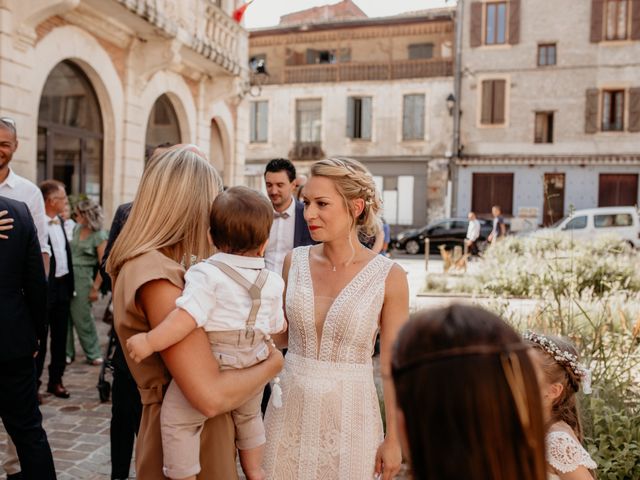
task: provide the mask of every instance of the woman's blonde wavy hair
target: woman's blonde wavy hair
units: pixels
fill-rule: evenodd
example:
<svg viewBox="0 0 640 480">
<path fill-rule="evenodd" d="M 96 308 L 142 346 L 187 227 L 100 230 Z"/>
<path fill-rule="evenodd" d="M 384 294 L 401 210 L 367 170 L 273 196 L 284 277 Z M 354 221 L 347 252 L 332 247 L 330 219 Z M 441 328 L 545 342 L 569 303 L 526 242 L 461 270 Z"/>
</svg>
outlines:
<svg viewBox="0 0 640 480">
<path fill-rule="evenodd" d="M 110 254 L 107 263 L 107 269 L 114 282 L 124 264 L 135 257 L 154 250 L 161 250 L 176 262 L 184 262 L 188 267 L 193 256 L 198 260 L 208 257 L 212 250 L 207 237 L 209 226 L 209 215 L 214 200 L 222 187 L 221 179 L 214 167 L 210 165 L 201 152 L 194 145 L 179 145 L 172 148 L 157 151 L 151 158 L 143 174 L 129 217 Z"/>
<path fill-rule="evenodd" d="M 381 222 L 379 215 L 382 205 L 381 199 L 373 178 L 368 169 L 362 164 L 356 160 L 347 158 L 331 158 L 313 163 L 310 170 L 311 176 L 320 176 L 328 178 L 333 182 L 337 190 L 343 198 L 346 206 L 359 233 L 369 237 L 375 236 L 380 228 Z M 351 208 L 351 202 L 357 199 L 363 199 L 365 203 L 362 213 L 356 218 Z"/>
<path fill-rule="evenodd" d="M 83 215 L 87 222 L 87 226 L 91 231 L 96 232 L 102 229 L 104 219 L 102 209 L 98 203 L 89 198 L 87 198 L 78 202 L 75 208 L 77 212 Z"/>
</svg>

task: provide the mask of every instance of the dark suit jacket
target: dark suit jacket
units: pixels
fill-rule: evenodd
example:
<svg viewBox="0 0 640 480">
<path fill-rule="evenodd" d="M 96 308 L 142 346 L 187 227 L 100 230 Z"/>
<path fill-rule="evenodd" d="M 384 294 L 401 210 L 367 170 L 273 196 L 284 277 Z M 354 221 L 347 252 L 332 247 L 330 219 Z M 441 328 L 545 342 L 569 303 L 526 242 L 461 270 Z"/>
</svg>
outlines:
<svg viewBox="0 0 640 480">
<path fill-rule="evenodd" d="M 295 225 L 294 236 L 294 248 L 302 246 L 312 245 L 316 243 L 311 237 L 307 224 L 304 218 L 304 203 L 294 200 L 296 203 Z"/>
<path fill-rule="evenodd" d="M 44 336 L 46 320 L 47 284 L 39 242 L 35 225 L 26 204 L 0 196 L 0 210 L 8 210 L 8 216 L 14 219 L 13 229 L 6 232 L 9 238 L 5 240 L 0 240 L 0 309 L 0 361 L 6 361 L 32 355 L 37 349 L 37 339 Z"/>
<path fill-rule="evenodd" d="M 114 215 L 114 218 L 112 222 L 107 243 L 100 268 L 100 272 L 103 280 L 103 290 L 107 291 L 112 289 L 111 280 L 110 276 L 106 271 L 106 264 L 111 250 L 115 242 L 128 218 L 132 205 L 132 201 L 119 206 Z"/>
<path fill-rule="evenodd" d="M 54 288 L 58 288 L 54 285 L 56 265 L 57 261 L 53 252 L 53 246 L 49 237 L 49 242 L 52 252 L 50 259 L 50 268 L 48 282 L 49 280 L 49 303 L 53 302 L 57 298 L 63 298 L 70 301 L 73 297 L 75 287 L 74 286 L 74 281 L 72 259 L 72 255 L 70 245 L 67 239 L 62 217 L 58 217 L 61 223 L 58 227 L 62 230 L 64 241 L 65 239 L 65 248 L 69 273 L 66 277 L 66 292 L 56 292 Z"/>
</svg>

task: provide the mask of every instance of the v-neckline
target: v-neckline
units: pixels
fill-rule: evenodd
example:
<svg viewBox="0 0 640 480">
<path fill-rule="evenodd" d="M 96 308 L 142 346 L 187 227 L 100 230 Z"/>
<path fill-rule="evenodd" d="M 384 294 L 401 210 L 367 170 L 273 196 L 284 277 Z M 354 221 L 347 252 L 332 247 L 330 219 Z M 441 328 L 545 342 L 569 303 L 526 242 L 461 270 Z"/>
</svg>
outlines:
<svg viewBox="0 0 640 480">
<path fill-rule="evenodd" d="M 346 290 L 371 266 L 378 256 L 376 255 L 367 262 L 353 277 L 338 293 L 333 300 L 325 315 L 320 332 L 320 337 L 318 337 L 318 329 L 316 328 L 315 309 L 316 311 L 315 304 L 316 293 L 311 270 L 310 254 L 312 246 L 307 247 L 306 264 L 306 268 L 308 277 L 310 284 L 313 301 L 312 302 L 312 309 L 313 329 L 316 342 L 316 360 L 320 360 L 322 342 L 325 337 L 325 328 L 327 324 L 327 320 L 334 309 L 338 301 Z"/>
</svg>

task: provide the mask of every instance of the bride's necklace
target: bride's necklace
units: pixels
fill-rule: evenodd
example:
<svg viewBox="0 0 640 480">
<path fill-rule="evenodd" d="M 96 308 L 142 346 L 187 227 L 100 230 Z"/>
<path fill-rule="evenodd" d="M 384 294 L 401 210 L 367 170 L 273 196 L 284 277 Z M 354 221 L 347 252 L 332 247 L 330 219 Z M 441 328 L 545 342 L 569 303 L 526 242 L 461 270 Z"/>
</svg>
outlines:
<svg viewBox="0 0 640 480">
<path fill-rule="evenodd" d="M 352 254 L 346 262 L 345 262 L 340 266 L 347 267 L 352 263 L 356 256 L 356 251 L 354 247 Z M 333 272 L 337 272 L 336 265 L 331 260 L 325 253 L 323 248 L 323 254 L 331 266 L 331 271 Z"/>
</svg>

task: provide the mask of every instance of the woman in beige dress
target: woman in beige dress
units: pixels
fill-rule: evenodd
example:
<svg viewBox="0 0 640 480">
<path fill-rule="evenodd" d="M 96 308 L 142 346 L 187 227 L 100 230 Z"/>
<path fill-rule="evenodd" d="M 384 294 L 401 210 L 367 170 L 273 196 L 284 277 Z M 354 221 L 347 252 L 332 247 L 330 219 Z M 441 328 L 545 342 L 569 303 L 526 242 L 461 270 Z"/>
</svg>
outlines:
<svg viewBox="0 0 640 480">
<path fill-rule="evenodd" d="M 112 278 L 115 327 L 120 341 L 124 344 L 134 334 L 148 331 L 159 324 L 174 308 L 184 286 L 185 266 L 211 255 L 211 248 L 207 238 L 210 208 L 220 188 L 219 175 L 196 147 L 187 144 L 157 152 L 146 168 L 129 217 L 109 256 L 107 268 Z M 205 424 L 201 437 L 200 461 L 202 470 L 197 479 L 206 480 L 237 479 L 233 422 L 228 412 L 244 403 L 282 368 L 282 355 L 272 350 L 269 359 L 249 369 L 220 372 L 219 367 L 211 352 L 206 334 L 202 329 L 196 329 L 181 342 L 136 364 L 127 356 L 127 362 L 140 391 L 143 408 L 136 448 L 136 473 L 139 480 L 165 480 L 160 427 L 160 412 L 164 394 L 172 377 L 192 406 L 210 418 Z"/>
</svg>

